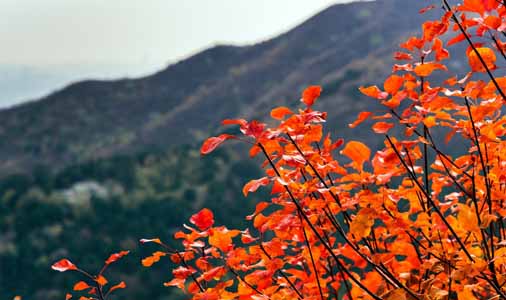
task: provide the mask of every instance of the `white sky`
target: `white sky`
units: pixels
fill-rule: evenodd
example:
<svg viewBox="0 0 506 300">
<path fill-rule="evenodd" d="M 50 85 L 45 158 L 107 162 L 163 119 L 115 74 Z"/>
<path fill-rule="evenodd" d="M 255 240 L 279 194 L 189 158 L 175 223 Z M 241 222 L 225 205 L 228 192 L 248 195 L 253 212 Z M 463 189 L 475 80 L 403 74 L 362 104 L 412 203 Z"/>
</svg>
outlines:
<svg viewBox="0 0 506 300">
<path fill-rule="evenodd" d="M 345 0 L 0 0 L 0 64 L 10 64 L 34 66 L 77 65 L 144 65 L 161 67 L 217 43 L 229 43 L 240 44 L 256 42 L 274 36 L 291 28 L 317 12 L 337 2 L 348 2 Z"/>
</svg>

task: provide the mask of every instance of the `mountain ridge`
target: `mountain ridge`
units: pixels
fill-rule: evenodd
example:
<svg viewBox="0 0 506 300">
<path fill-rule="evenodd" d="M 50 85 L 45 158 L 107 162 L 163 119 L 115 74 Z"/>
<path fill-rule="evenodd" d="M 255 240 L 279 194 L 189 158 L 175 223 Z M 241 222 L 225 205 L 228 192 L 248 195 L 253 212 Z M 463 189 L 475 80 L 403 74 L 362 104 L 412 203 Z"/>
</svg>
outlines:
<svg viewBox="0 0 506 300">
<path fill-rule="evenodd" d="M 320 109 L 330 111 L 330 120 L 351 121 L 359 110 L 371 105 L 357 91 L 358 85 L 378 82 L 390 72 L 391 53 L 401 39 L 420 28 L 423 17 L 418 15 L 418 3 L 413 0 L 381 0 L 373 2 L 357 2 L 333 5 L 292 29 L 274 38 L 249 46 L 222 45 L 210 48 L 146 77 L 105 81 L 89 80 L 72 84 L 40 100 L 0 111 L 0 139 L 8 142 L 0 143 L 0 176 L 12 173 L 27 172 L 39 165 L 48 166 L 58 169 L 70 164 L 113 155 L 162 148 L 172 145 L 198 142 L 208 135 L 218 132 L 220 119 L 239 117 L 264 119 L 271 107 L 278 105 L 294 106 L 303 88 L 308 85 L 319 84 L 325 87 Z M 342 123 L 339 128 L 345 136 L 350 134 Z"/>
</svg>

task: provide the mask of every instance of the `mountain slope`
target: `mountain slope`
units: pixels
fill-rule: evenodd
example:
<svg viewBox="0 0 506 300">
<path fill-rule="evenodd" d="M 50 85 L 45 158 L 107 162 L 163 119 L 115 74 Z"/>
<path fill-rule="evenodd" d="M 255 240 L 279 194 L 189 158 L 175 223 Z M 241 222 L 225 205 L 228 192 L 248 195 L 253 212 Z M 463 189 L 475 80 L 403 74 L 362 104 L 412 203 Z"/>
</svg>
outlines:
<svg viewBox="0 0 506 300">
<path fill-rule="evenodd" d="M 113 81 L 86 81 L 73 84 L 39 101 L 0 111 L 0 175 L 16 172 L 26 172 L 38 165 L 49 165 L 55 169 L 94 158 L 166 147 L 175 144 L 194 143 L 218 129 L 220 120 L 227 118 L 263 118 L 274 105 L 294 106 L 303 88 L 311 84 L 324 85 L 324 97 L 317 109 L 330 111 L 330 127 L 335 129 L 339 135 L 350 135 L 345 125 L 353 119 L 357 112 L 373 104 L 357 93 L 358 85 L 379 82 L 390 72 L 391 54 L 401 38 L 419 29 L 424 16 L 418 14 L 419 0 L 385 0 L 375 2 L 361 2 L 332 6 L 283 35 L 262 43 L 246 47 L 220 46 L 209 49 L 145 78 Z M 368 133 L 354 131 L 354 136 L 365 137 Z"/>
</svg>

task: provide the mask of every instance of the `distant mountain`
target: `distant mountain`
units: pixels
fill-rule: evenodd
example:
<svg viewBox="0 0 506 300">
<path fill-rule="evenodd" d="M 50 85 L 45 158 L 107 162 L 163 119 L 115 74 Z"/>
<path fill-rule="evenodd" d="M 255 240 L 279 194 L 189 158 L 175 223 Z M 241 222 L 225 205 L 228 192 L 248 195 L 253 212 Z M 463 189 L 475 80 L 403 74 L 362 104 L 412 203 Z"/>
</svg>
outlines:
<svg viewBox="0 0 506 300">
<path fill-rule="evenodd" d="M 363 2 L 335 5 L 321 12 L 295 28 L 271 40 L 247 47 L 217 46 L 172 65 L 157 73 L 143 78 L 111 81 L 85 81 L 73 84 L 38 101 L 0 111 L 0 175 L 16 172 L 26 172 L 42 164 L 56 169 L 95 158 L 165 148 L 172 145 L 200 142 L 203 138 L 218 130 L 220 121 L 225 118 L 265 118 L 274 105 L 296 106 L 304 86 L 318 84 L 324 86 L 324 95 L 316 109 L 329 111 L 329 126 L 338 136 L 352 136 L 347 126 L 361 109 L 374 109 L 374 102 L 359 95 L 358 86 L 382 81 L 391 70 L 391 54 L 402 38 L 419 31 L 422 20 L 429 16 L 418 14 L 419 6 L 425 4 L 415 0 L 384 0 L 373 2 Z M 365 130 L 354 130 L 353 138 L 366 138 L 370 133 Z"/>
<path fill-rule="evenodd" d="M 130 64 L 109 64 L 105 65 L 101 64 L 71 65 L 40 66 L 12 65 L 0 64 L 0 109 L 4 109 L 12 106 L 48 95 L 57 89 L 61 89 L 70 82 L 75 82 L 84 78 L 94 78 L 107 79 L 131 76 L 137 74 L 137 76 L 147 74 L 146 70 L 152 69 L 153 65 L 148 65 L 142 66 Z"/>
</svg>

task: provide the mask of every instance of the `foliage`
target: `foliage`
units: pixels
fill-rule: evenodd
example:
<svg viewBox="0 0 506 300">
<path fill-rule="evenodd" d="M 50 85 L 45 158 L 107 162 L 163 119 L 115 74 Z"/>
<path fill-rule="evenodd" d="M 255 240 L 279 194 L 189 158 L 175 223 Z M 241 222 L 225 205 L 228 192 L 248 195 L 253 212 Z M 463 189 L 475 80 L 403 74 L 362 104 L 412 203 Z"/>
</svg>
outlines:
<svg viewBox="0 0 506 300">
<path fill-rule="evenodd" d="M 408 38 L 393 57 L 406 63 L 393 65 L 393 74 L 386 79 L 382 89 L 376 86 L 361 87 L 360 91 L 381 103 L 385 110 L 378 112 L 362 112 L 351 126 L 357 126 L 366 119 L 375 120 L 372 131 L 385 137 L 383 149 L 373 153 L 363 142 L 334 140 L 322 130 L 327 113 L 312 109 L 322 90 L 315 85 L 302 93 L 303 108 L 295 112 L 286 107 L 277 107 L 270 112 L 277 125 L 270 127 L 257 121 L 225 120 L 222 124 L 239 126 L 244 137 L 228 134 L 212 137 L 204 142 L 200 152 L 207 155 L 224 142 L 233 139 L 250 144 L 250 156 L 264 156 L 265 176 L 246 183 L 242 191 L 245 196 L 265 186 L 271 186 L 271 200 L 257 203 L 254 213 L 246 217 L 253 224 L 246 230 L 231 229 L 216 224 L 212 210 L 203 209 L 189 218 L 192 225 L 174 234 L 183 249 L 177 249 L 157 238 L 141 239 L 141 244 L 156 244 L 161 248 L 141 261 L 148 268 L 165 257 L 178 266 L 172 270 L 173 278 L 163 285 L 178 287 L 194 299 L 469 299 L 506 299 L 506 230 L 504 225 L 506 186 L 505 150 L 506 120 L 501 111 L 505 100 L 506 78 L 498 76 L 498 57 L 506 57 L 501 35 L 506 26 L 506 3 L 493 0 L 465 0 L 453 8 L 444 0 L 441 19 L 424 22 L 422 36 Z M 470 72 L 461 78 L 454 76 L 438 80 L 450 71 L 448 46 L 468 42 L 467 56 Z M 447 143 L 458 142 L 460 153 L 452 156 L 445 153 L 434 138 L 434 134 L 445 134 Z M 394 126 L 404 133 L 396 137 L 389 134 Z M 442 42 L 445 34 L 452 36 L 447 42 Z"/>
<path fill-rule="evenodd" d="M 108 281 L 104 275 L 104 273 L 109 266 L 110 265 L 120 259 L 124 256 L 129 254 L 129 251 L 120 251 L 120 252 L 112 254 L 109 257 L 105 262 L 98 274 L 93 275 L 81 269 L 67 259 L 63 259 L 53 264 L 52 269 L 59 272 L 74 271 L 80 273 L 84 277 L 85 281 L 79 281 L 74 285 L 73 290 L 81 292 L 86 291 L 89 297 L 82 296 L 79 300 L 88 300 L 98 296 L 101 299 L 108 299 L 109 295 L 116 290 L 126 288 L 126 283 L 123 281 L 111 287 L 106 291 L 105 287 L 108 283 Z M 68 300 L 72 298 L 72 294 L 68 293 L 64 299 Z"/>
<path fill-rule="evenodd" d="M 223 149 L 203 159 L 194 147 L 185 146 L 170 149 L 164 152 L 114 157 L 71 166 L 54 175 L 48 169 L 41 169 L 32 176 L 13 176 L 0 181 L 0 299 L 12 299 L 16 294 L 31 300 L 56 300 L 65 298 L 65 290 L 70 290 L 79 278 L 75 273 L 62 276 L 48 276 L 48 266 L 63 256 L 87 270 L 99 270 L 105 257 L 119 248 L 136 250 L 138 236 L 159 234 L 164 237 L 171 236 L 188 217 L 204 203 L 217 212 L 222 206 L 228 209 L 216 214 L 216 220 L 240 227 L 245 226 L 242 216 L 254 208 L 254 202 L 259 201 L 263 195 L 253 195 L 256 201 L 244 203 L 234 201 L 242 195 L 241 188 L 247 178 L 259 176 L 261 170 L 252 162 L 242 160 L 232 151 Z M 155 266 L 149 271 L 138 267 L 141 258 L 152 250 L 145 246 L 141 251 L 133 251 L 119 263 L 108 270 L 107 278 L 126 282 L 128 286 L 128 297 L 122 292 L 111 295 L 111 299 L 179 299 L 176 290 L 168 291 L 157 280 L 166 274 L 166 267 Z"/>
</svg>

